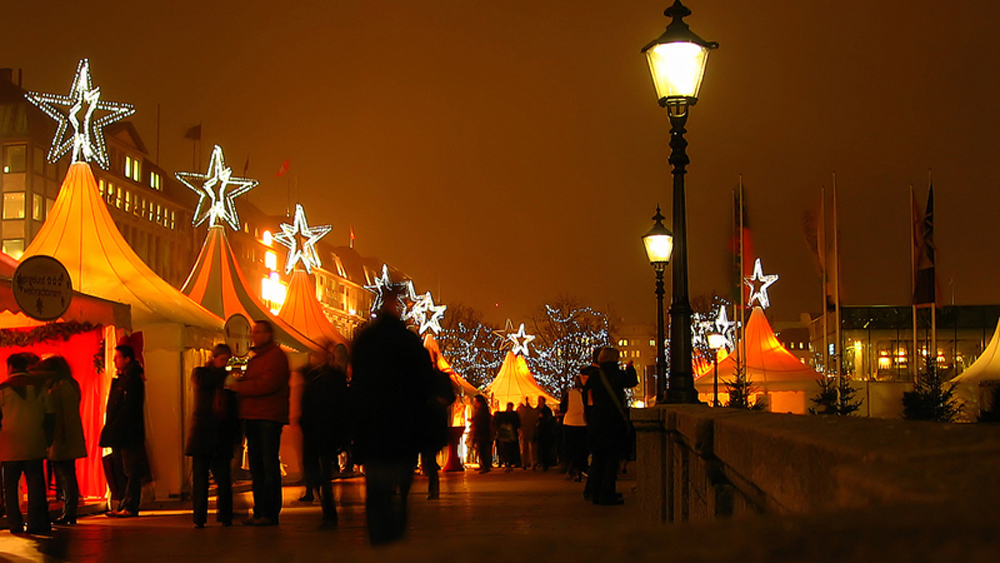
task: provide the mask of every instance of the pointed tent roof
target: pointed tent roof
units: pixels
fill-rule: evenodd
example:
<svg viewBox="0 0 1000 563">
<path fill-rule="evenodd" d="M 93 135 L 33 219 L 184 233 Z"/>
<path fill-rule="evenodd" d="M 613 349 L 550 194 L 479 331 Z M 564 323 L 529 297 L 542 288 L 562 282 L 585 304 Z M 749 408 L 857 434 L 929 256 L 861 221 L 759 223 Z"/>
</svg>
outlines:
<svg viewBox="0 0 1000 563">
<path fill-rule="evenodd" d="M 951 383 L 956 383 L 977 385 L 983 381 L 994 380 L 1000 380 L 1000 323 L 999 321 L 992 338 L 981 355 L 976 361 L 960 374 L 951 380 Z"/>
<path fill-rule="evenodd" d="M 249 290 L 249 285 L 234 255 L 223 225 L 209 227 L 203 247 L 193 268 L 181 291 L 192 299 L 220 317 L 225 318 L 237 313 L 243 314 L 252 322 L 256 320 L 268 320 L 273 326 L 275 341 L 302 352 L 310 350 L 319 351 L 320 347 L 308 337 L 271 312 Z"/>
<path fill-rule="evenodd" d="M 787 387 L 801 387 L 801 383 L 814 383 L 820 376 L 813 368 L 804 364 L 780 344 L 762 309 L 757 306 L 752 312 L 746 326 L 745 341 L 747 360 L 745 364 L 751 382 L 757 386 L 766 386 L 765 391 L 780 391 Z M 718 362 L 719 381 L 732 380 L 735 375 L 736 362 L 743 346 L 737 345 L 736 350 Z M 702 393 L 713 385 L 713 369 L 696 378 L 695 385 Z"/>
<path fill-rule="evenodd" d="M 221 331 L 223 323 L 221 319 L 190 299 L 161 278 L 138 257 L 121 235 L 98 191 L 97 183 L 88 163 L 77 163 L 70 166 L 55 203 L 41 229 L 21 259 L 36 255 L 49 255 L 60 261 L 68 269 L 74 289 L 82 293 L 130 305 L 133 324 L 136 328 L 165 321 Z"/>
<path fill-rule="evenodd" d="M 335 329 L 324 314 L 316 295 L 314 278 L 303 269 L 295 269 L 292 274 L 284 303 L 278 315 L 281 319 L 302 333 L 315 342 L 327 341 L 349 345 L 348 339 Z"/>
<path fill-rule="evenodd" d="M 559 402 L 540 387 L 529 370 L 525 359 L 521 356 L 508 351 L 504 361 L 496 377 L 487 388 L 486 392 L 491 394 L 496 404 L 502 406 L 509 402 L 520 405 L 525 397 L 530 397 L 537 403 L 538 397 L 545 397 L 548 404 L 556 406 Z"/>
<path fill-rule="evenodd" d="M 461 395 L 473 397 L 482 393 L 479 390 L 469 383 L 452 368 L 441 352 L 439 345 L 433 335 L 428 333 L 424 338 L 423 343 L 436 367 L 440 371 L 449 375 L 452 381 L 452 385 L 455 390 L 456 395 Z"/>
</svg>

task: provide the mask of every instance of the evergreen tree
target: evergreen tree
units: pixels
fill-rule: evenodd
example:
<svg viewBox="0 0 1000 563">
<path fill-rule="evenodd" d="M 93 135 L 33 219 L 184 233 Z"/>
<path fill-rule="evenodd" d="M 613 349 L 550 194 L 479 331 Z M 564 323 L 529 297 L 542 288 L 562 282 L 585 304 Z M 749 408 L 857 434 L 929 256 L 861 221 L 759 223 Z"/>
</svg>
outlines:
<svg viewBox="0 0 1000 563">
<path fill-rule="evenodd" d="M 854 399 L 857 391 L 851 384 L 851 380 L 848 374 L 841 374 L 839 387 L 835 378 L 821 377 L 817 382 L 820 387 L 819 393 L 814 397 L 810 399 L 817 407 L 809 409 L 810 414 L 848 416 L 859 410 L 862 403 L 860 399 Z"/>
<path fill-rule="evenodd" d="M 937 367 L 936 358 L 929 356 L 924 359 L 926 368 L 923 375 L 919 377 L 913 392 L 903 393 L 903 418 L 911 420 L 928 420 L 942 422 L 953 422 L 961 412 L 961 404 L 954 396 L 956 384 L 947 385 L 947 378 Z"/>
<path fill-rule="evenodd" d="M 747 374 L 741 360 L 737 355 L 734 370 L 734 380 L 723 381 L 729 395 L 729 399 L 725 406 L 731 408 L 754 410 L 762 410 L 765 406 L 759 400 L 752 404 L 750 402 L 751 396 L 759 391 L 758 387 L 753 386 L 751 381 Z"/>
</svg>

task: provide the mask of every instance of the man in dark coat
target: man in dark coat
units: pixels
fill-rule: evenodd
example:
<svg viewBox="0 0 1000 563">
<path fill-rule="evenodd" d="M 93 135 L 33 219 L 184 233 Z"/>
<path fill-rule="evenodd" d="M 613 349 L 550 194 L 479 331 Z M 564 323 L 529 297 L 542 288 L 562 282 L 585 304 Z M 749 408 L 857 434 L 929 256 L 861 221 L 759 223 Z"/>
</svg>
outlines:
<svg viewBox="0 0 1000 563">
<path fill-rule="evenodd" d="M 377 318 L 357 336 L 354 345 L 353 376 L 351 381 L 352 423 L 355 459 L 365 465 L 366 483 L 366 512 L 371 544 L 383 544 L 401 539 L 406 530 L 406 500 L 411 483 L 417 455 L 426 443 L 424 416 L 431 395 L 433 367 L 428 353 L 417 336 L 408 330 L 398 315 L 398 295 L 390 290 L 383 295 L 384 303 Z"/>
<path fill-rule="evenodd" d="M 343 344 L 327 343 L 323 359 L 303 372 L 305 383 L 301 399 L 300 425 L 303 433 L 303 469 L 307 490 L 302 500 L 311 502 L 314 490 L 319 490 L 322 506 L 323 522 L 335 525 L 337 518 L 332 485 L 333 471 L 339 454 L 346 447 L 348 440 L 348 427 L 347 410 L 348 406 L 347 351 Z"/>
<path fill-rule="evenodd" d="M 587 490 L 591 493 L 593 503 L 599 505 L 611 505 L 622 504 L 622 499 L 615 489 L 619 465 L 628 452 L 629 422 L 625 405 L 625 390 L 638 384 L 637 374 L 631 364 L 623 371 L 618 365 L 619 354 L 616 349 L 608 347 L 601 350 L 598 357 L 598 365 L 586 368 L 587 381 L 584 385 L 584 392 L 590 405 L 587 410 L 588 444 L 592 452 L 591 470 L 588 477 Z"/>
<path fill-rule="evenodd" d="M 141 487 L 146 465 L 144 408 L 145 388 L 143 367 L 137 362 L 133 346 L 121 345 L 115 348 L 114 362 L 118 375 L 112 382 L 106 410 L 106 422 L 100 437 L 100 446 L 112 448 L 113 463 L 123 469 L 126 482 L 118 508 L 107 513 L 108 517 L 134 517 L 138 515 L 141 496 Z"/>
<path fill-rule="evenodd" d="M 191 426 L 185 454 L 192 457 L 193 482 L 192 487 L 192 499 L 194 524 L 196 528 L 203 528 L 207 519 L 210 470 L 217 486 L 217 520 L 225 526 L 232 525 L 233 509 L 233 493 L 230 467 L 235 443 L 239 435 L 236 398 L 235 394 L 224 387 L 228 373 L 226 367 L 232 355 L 230 347 L 224 343 L 214 346 L 212 359 L 204 366 L 196 368 L 192 374 L 192 385 L 194 393 L 194 404 Z"/>
<path fill-rule="evenodd" d="M 520 456 L 518 438 L 521 420 L 514 408 L 514 402 L 508 402 L 505 411 L 499 412 L 494 416 L 494 425 L 496 429 L 496 447 L 499 465 L 506 468 L 507 473 L 511 471 L 513 467 L 520 465 Z"/>
</svg>

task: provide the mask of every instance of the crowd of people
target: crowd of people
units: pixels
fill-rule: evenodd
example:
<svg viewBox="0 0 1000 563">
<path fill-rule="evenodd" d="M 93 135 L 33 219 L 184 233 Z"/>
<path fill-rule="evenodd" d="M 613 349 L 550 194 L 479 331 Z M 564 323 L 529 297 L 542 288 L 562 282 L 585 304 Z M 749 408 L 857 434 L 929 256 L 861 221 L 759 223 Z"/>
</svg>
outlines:
<svg viewBox="0 0 1000 563">
<path fill-rule="evenodd" d="M 509 473 L 515 468 L 547 470 L 554 465 L 561 465 L 570 479 L 578 482 L 587 476 L 584 498 L 598 505 L 620 505 L 624 499 L 616 490 L 616 482 L 620 467 L 630 453 L 634 440 L 626 404 L 626 390 L 638 384 L 637 373 L 630 363 L 624 369 L 619 366 L 619 351 L 610 347 L 601 347 L 594 351 L 592 363 L 582 368 L 570 387 L 564 391 L 556 414 L 546 403 L 545 397 L 538 396 L 537 406 L 532 407 L 529 396 L 517 407 L 509 401 L 505 409 L 492 415 L 488 399 L 481 395 L 475 398 L 470 433 L 470 449 L 478 460 L 480 473 L 489 473 L 495 464 Z"/>
<path fill-rule="evenodd" d="M 439 498 L 436 455 L 448 442 L 449 408 L 455 397 L 449 376 L 436 370 L 420 340 L 399 318 L 398 295 L 388 292 L 377 317 L 359 333 L 352 346 L 353 359 L 344 344 L 332 343 L 310 355 L 310 362 L 302 371 L 304 386 L 301 402 L 303 501 L 320 500 L 324 525 L 336 525 L 338 518 L 331 480 L 341 454 L 364 466 L 368 531 L 372 544 L 390 543 L 405 535 L 408 496 L 418 458 L 428 479 L 428 499 Z M 288 358 L 275 341 L 269 321 L 257 321 L 252 328 L 253 354 L 238 377 L 228 370 L 233 353 L 226 344 L 216 344 L 207 363 L 191 373 L 193 396 L 192 420 L 184 453 L 191 457 L 193 525 L 202 529 L 208 521 L 210 475 L 217 488 L 216 520 L 224 526 L 233 525 L 233 456 L 244 448 L 252 484 L 253 511 L 240 523 L 250 526 L 278 526 L 282 505 L 282 470 L 279 450 L 283 428 L 289 423 L 291 374 Z M 636 384 L 635 370 L 619 368 L 617 350 L 601 347 L 564 394 L 555 414 L 542 397 L 537 405 L 509 403 L 492 417 L 485 396 L 475 396 L 469 434 L 483 474 L 495 464 L 509 472 L 517 468 L 546 470 L 561 463 L 569 478 L 581 482 L 586 475 L 585 497 L 598 505 L 621 504 L 614 482 L 631 443 L 624 390 Z M 75 525 L 80 495 L 75 469 L 77 459 L 87 456 L 80 414 L 81 390 L 63 357 L 15 353 L 7 359 L 8 377 L 0 386 L 0 451 L 4 504 L 11 532 L 46 533 L 55 524 Z M 145 444 L 145 383 L 143 369 L 132 346 L 123 343 L 115 349 L 116 376 L 112 381 L 99 445 L 112 451 L 103 461 L 112 501 L 107 517 L 128 519 L 139 515 L 142 484 L 150 476 Z M 55 475 L 63 515 L 49 522 L 45 463 Z M 28 488 L 27 524 L 21 513 L 19 484 L 23 474 Z"/>
</svg>

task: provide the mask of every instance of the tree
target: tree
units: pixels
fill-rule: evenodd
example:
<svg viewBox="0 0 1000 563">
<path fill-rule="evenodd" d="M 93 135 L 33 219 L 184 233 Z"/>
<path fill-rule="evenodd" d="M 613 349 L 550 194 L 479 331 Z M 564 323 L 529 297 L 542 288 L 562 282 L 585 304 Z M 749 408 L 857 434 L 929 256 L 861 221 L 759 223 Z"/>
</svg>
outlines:
<svg viewBox="0 0 1000 563">
<path fill-rule="evenodd" d="M 851 380 L 848 374 L 841 374 L 839 388 L 835 378 L 823 376 L 817 380 L 820 390 L 816 396 L 810 399 L 818 408 L 808 408 L 810 414 L 848 416 L 859 410 L 862 403 L 861 399 L 855 400 L 856 390 L 851 384 Z"/>
<path fill-rule="evenodd" d="M 928 420 L 942 422 L 953 422 L 961 412 L 961 404 L 954 396 L 956 384 L 946 385 L 947 377 L 938 369 L 936 359 L 929 355 L 925 359 L 926 370 L 918 379 L 913 392 L 903 393 L 903 418 L 911 420 Z"/>
<path fill-rule="evenodd" d="M 751 404 L 750 399 L 753 394 L 760 390 L 751 384 L 753 383 L 747 375 L 743 363 L 737 355 L 734 370 L 734 379 L 723 382 L 727 390 L 729 397 L 728 401 L 725 406 L 729 408 L 752 410 L 763 410 L 765 404 L 759 400 Z"/>
<path fill-rule="evenodd" d="M 449 305 L 447 313 L 442 323 L 442 330 L 437 339 L 442 353 L 448 360 L 454 370 L 471 384 L 479 388 L 484 388 L 493 379 L 503 360 L 503 352 L 497 344 L 496 337 L 493 333 L 494 327 L 484 322 L 480 312 L 461 304 Z"/>
<path fill-rule="evenodd" d="M 526 359 L 531 370 L 540 384 L 553 395 L 557 395 L 570 384 L 582 367 L 590 364 L 594 348 L 611 345 L 612 328 L 607 315 L 584 305 L 575 298 L 561 296 L 551 305 L 545 304 L 532 316 L 535 338 L 532 352 Z"/>
</svg>

